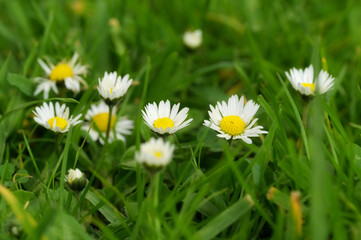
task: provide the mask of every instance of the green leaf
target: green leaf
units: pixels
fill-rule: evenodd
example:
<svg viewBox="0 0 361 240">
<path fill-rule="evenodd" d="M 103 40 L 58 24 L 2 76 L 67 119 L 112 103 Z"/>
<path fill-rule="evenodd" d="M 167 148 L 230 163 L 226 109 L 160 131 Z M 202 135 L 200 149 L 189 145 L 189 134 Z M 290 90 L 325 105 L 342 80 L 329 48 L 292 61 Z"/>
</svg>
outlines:
<svg viewBox="0 0 361 240">
<path fill-rule="evenodd" d="M 250 203 L 247 199 L 240 199 L 234 204 L 233 205 L 222 212 L 217 216 L 210 221 L 210 222 L 195 233 L 193 239 L 200 239 L 205 240 L 212 239 L 218 234 L 228 227 L 238 219 L 250 210 L 252 205 Z"/>
<path fill-rule="evenodd" d="M 15 170 L 15 165 L 10 163 L 8 164 L 5 163 L 5 164 L 0 165 L 0 178 L 3 178 L 4 176 L 4 180 L 11 180 L 12 178 L 12 176 Z"/>
<path fill-rule="evenodd" d="M 107 205 L 103 205 L 103 206 L 99 208 L 99 210 L 103 215 L 110 223 L 119 222 L 119 221 L 113 210 Z M 101 199 L 94 193 L 90 191 L 87 192 L 86 199 L 87 199 L 95 206 L 101 202 Z"/>
<path fill-rule="evenodd" d="M 19 170 L 18 170 L 14 176 L 16 178 L 14 178 L 16 182 L 20 183 L 24 184 L 22 183 L 27 183 L 29 181 L 29 177 L 31 177 L 28 173 L 26 169 L 21 169 Z"/>
<path fill-rule="evenodd" d="M 290 210 L 290 198 L 288 194 L 282 192 L 276 188 L 275 187 L 271 187 L 268 192 L 267 195 L 267 199 L 272 202 L 276 204 L 280 207 L 286 210 Z"/>
<path fill-rule="evenodd" d="M 8 83 L 13 86 L 17 88 L 23 93 L 28 96 L 33 96 L 34 89 L 35 83 L 27 78 L 24 77 L 20 75 L 11 73 L 8 73 L 7 78 Z"/>
<path fill-rule="evenodd" d="M 75 218 L 71 216 L 66 214 L 58 209 L 49 209 L 52 211 L 47 211 L 48 214 L 43 217 L 41 222 L 36 230 L 36 234 L 39 238 L 37 239 L 57 239 L 78 240 L 85 240 L 92 239 L 86 232 L 84 228 Z"/>
<path fill-rule="evenodd" d="M 16 197 L 18 200 L 20 204 L 20 205 L 24 206 L 28 200 L 29 201 L 30 201 L 36 198 L 34 194 L 34 193 L 22 190 L 16 190 L 18 191 L 14 191 L 13 193 Z"/>
</svg>

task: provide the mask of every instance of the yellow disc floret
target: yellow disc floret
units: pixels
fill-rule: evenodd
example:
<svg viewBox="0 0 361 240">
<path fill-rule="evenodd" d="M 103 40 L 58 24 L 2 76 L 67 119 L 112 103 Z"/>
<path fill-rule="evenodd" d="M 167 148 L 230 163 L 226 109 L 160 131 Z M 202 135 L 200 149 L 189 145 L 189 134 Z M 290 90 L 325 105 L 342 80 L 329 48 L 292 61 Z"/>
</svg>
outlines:
<svg viewBox="0 0 361 240">
<path fill-rule="evenodd" d="M 226 116 L 222 118 L 219 125 L 221 129 L 221 130 L 230 135 L 233 136 L 239 135 L 243 133 L 245 128 L 245 124 L 243 120 L 238 116 L 230 115 L 232 116 Z"/>
<path fill-rule="evenodd" d="M 302 86 L 306 87 L 310 87 L 311 89 L 311 94 L 313 92 L 315 88 L 315 84 L 311 83 L 302 83 L 301 82 Z"/>
<path fill-rule="evenodd" d="M 154 120 L 154 124 L 153 124 L 155 128 L 163 128 L 164 131 L 167 127 L 172 128 L 174 126 L 174 122 L 170 118 L 166 117 L 162 118 L 158 118 L 155 122 Z"/>
<path fill-rule="evenodd" d="M 109 113 L 100 113 L 94 116 L 93 115 L 93 119 L 95 123 L 96 124 L 100 131 L 105 132 L 107 131 L 108 117 L 109 119 Z M 116 119 L 117 118 L 113 115 L 111 118 L 110 127 L 111 130 L 114 126 Z"/>
<path fill-rule="evenodd" d="M 159 158 L 163 156 L 163 153 L 159 151 L 154 151 L 154 156 L 155 154 L 156 158 Z"/>
<path fill-rule="evenodd" d="M 62 131 L 63 130 L 67 127 L 68 123 L 66 119 L 59 117 L 55 117 L 50 119 L 49 118 L 48 122 L 51 128 L 59 127 Z M 55 125 L 54 123 L 55 120 Z"/>
<path fill-rule="evenodd" d="M 61 81 L 68 77 L 72 77 L 73 76 L 73 72 L 72 68 L 68 65 L 63 63 L 59 63 L 61 64 L 56 65 L 52 70 L 49 77 L 50 77 L 51 80 L 56 82 L 57 81 Z"/>
</svg>

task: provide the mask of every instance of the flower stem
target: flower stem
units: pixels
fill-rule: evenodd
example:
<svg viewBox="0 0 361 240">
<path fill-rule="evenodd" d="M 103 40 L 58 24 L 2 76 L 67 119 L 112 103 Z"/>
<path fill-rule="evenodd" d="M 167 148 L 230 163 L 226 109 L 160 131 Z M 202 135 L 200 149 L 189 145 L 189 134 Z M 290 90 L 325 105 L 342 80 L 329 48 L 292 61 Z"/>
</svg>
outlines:
<svg viewBox="0 0 361 240">
<path fill-rule="evenodd" d="M 155 235 L 156 239 L 163 239 L 161 231 L 161 223 L 159 218 L 157 209 L 159 204 L 159 190 L 160 176 L 160 172 L 157 172 L 151 175 L 149 202 L 151 205 L 149 213 L 150 215 L 149 217 L 151 225 L 155 232 Z"/>
<path fill-rule="evenodd" d="M 108 105 L 109 109 L 109 113 L 107 127 L 106 137 L 105 141 L 105 145 L 108 145 L 109 137 L 110 130 L 111 126 L 112 113 L 113 109 L 113 105 L 110 104 Z"/>
<path fill-rule="evenodd" d="M 54 138 L 55 136 L 55 148 L 56 158 L 58 159 L 60 155 L 60 140 L 62 136 L 63 135 L 59 133 L 55 133 Z"/>
</svg>

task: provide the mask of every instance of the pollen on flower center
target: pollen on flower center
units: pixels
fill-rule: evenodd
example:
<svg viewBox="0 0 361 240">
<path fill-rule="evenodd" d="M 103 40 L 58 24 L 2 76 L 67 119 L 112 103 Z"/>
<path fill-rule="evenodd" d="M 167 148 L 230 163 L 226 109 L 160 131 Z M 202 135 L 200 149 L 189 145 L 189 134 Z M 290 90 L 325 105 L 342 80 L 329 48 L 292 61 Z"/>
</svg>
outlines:
<svg viewBox="0 0 361 240">
<path fill-rule="evenodd" d="M 239 135 L 243 133 L 245 128 L 245 124 L 243 120 L 238 116 L 230 115 L 232 116 L 226 116 L 222 118 L 219 125 L 221 129 L 221 130 L 230 135 L 233 136 Z"/>
<path fill-rule="evenodd" d="M 155 154 L 156 158 L 159 158 L 163 156 L 163 153 L 159 151 L 154 151 L 154 156 Z"/>
<path fill-rule="evenodd" d="M 55 117 L 50 119 L 49 118 L 48 122 L 51 128 L 59 127 L 62 131 L 63 130 L 67 127 L 68 123 L 66 119 L 59 117 Z M 55 125 L 54 123 L 55 121 Z"/>
<path fill-rule="evenodd" d="M 94 116 L 93 115 L 93 119 L 95 123 L 99 129 L 100 131 L 105 132 L 107 131 L 107 127 L 109 115 L 109 113 L 100 113 Z M 110 128 L 112 129 L 114 126 L 116 119 L 116 118 L 113 114 L 111 118 Z"/>
<path fill-rule="evenodd" d="M 153 124 L 155 128 L 162 128 L 164 130 L 169 127 L 170 128 L 172 128 L 174 126 L 174 122 L 170 118 L 166 117 L 163 118 L 159 118 L 153 122 L 155 123 Z"/>
<path fill-rule="evenodd" d="M 313 92 L 315 88 L 315 84 L 311 83 L 302 83 L 301 82 L 302 86 L 306 87 L 310 87 L 311 89 L 311 94 Z"/>
<path fill-rule="evenodd" d="M 59 63 L 61 64 L 56 65 L 52 70 L 49 77 L 50 77 L 51 80 L 56 82 L 57 81 L 61 81 L 68 77 L 72 77 L 73 76 L 73 72 L 72 68 L 68 65 L 63 63 Z"/>
</svg>

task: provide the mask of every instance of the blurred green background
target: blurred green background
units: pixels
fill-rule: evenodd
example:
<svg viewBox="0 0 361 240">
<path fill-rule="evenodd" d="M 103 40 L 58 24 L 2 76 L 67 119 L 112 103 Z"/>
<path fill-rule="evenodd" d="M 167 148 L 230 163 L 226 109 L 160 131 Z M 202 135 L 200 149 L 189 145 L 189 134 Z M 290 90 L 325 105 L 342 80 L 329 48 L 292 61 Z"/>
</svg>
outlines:
<svg viewBox="0 0 361 240">
<path fill-rule="evenodd" d="M 45 163 L 52 152 L 52 135 L 44 129 L 34 129 L 35 124 L 31 117 L 34 101 L 42 99 L 42 95 L 32 96 L 36 86 L 32 78 L 45 75 L 36 59 L 46 57 L 55 62 L 70 58 L 76 50 L 80 55 L 81 63 L 89 66 L 89 73 L 85 79 L 91 88 L 75 96 L 69 93 L 61 97 L 75 97 L 81 104 L 69 104 L 74 113 L 84 113 L 91 103 L 100 99 L 94 87 L 106 71 L 116 71 L 121 75 L 129 74 L 135 81 L 126 97 L 119 114 L 126 114 L 140 124 L 139 131 L 133 134 L 122 147 L 112 146 L 113 155 L 104 170 L 116 187 L 107 186 L 99 176 L 95 186 L 101 188 L 97 196 L 93 188 L 88 197 L 87 216 L 95 212 L 92 222 L 86 218 L 77 218 L 64 213 L 58 206 L 57 184 L 48 190 L 55 201 L 45 199 L 39 183 L 34 179 L 19 189 L 18 198 L 29 200 L 38 199 L 32 212 L 39 225 L 34 236 L 46 236 L 53 239 L 86 239 L 90 236 L 103 239 L 152 238 L 151 230 L 139 220 L 145 210 L 140 203 L 146 193 L 148 179 L 143 175 L 136 175 L 131 161 L 137 141 L 149 139 L 150 133 L 142 122 L 139 110 L 145 103 L 169 99 L 173 103 L 180 102 L 182 107 L 189 107 L 193 123 L 179 134 L 180 145 L 186 153 L 176 152 L 175 162 L 165 174 L 165 182 L 161 195 L 165 210 L 159 213 L 165 235 L 175 239 L 286 239 L 359 239 L 361 222 L 361 186 L 359 182 L 361 175 L 360 120 L 361 114 L 360 103 L 361 3 L 355 0 L 339 1 L 196 0 L 148 0 L 38 1 L 0 0 L 0 114 L 7 117 L 0 120 L 0 164 L 10 163 L 13 169 L 8 175 L 2 173 L 2 182 L 11 181 L 12 172 L 22 169 L 19 159 L 24 158 L 25 168 L 30 175 L 36 176 L 26 148 L 23 132 L 28 136 L 35 133 L 29 141 L 42 173 L 53 170 Z M 224 142 L 201 126 L 211 105 L 233 94 L 243 95 L 261 104 L 258 123 L 271 133 L 255 140 L 253 145 L 234 144 L 232 150 L 236 154 L 229 154 L 224 146 Z M 293 67 L 303 68 L 314 64 L 316 71 L 324 69 L 336 78 L 333 90 L 321 100 L 311 102 L 309 118 L 300 123 L 306 101 L 290 86 L 283 73 Z M 300 190 L 304 229 L 301 235 L 295 233 L 289 197 L 292 190 Z M 91 173 L 92 161 L 101 153 L 101 146 L 89 142 L 80 155 L 79 166 Z M 182 36 L 187 29 L 202 29 L 204 42 L 198 49 L 190 50 L 184 46 Z M 70 166 L 84 136 L 79 129 L 75 129 L 69 154 Z M 11 222 L 9 209 L 2 198 L 3 213 L 0 219 L 7 223 Z M 266 194 L 272 185 L 281 190 L 275 199 L 267 199 Z M 258 201 L 252 211 L 244 199 L 247 194 Z M 6 224 L 2 224 L 2 236 L 10 237 Z M 81 228 L 79 222 L 88 227 L 76 235 L 76 228 Z M 127 216 L 131 207 L 138 217 Z M 54 216 L 45 213 L 54 208 Z M 111 169 L 115 163 L 119 170 Z M 310 140 L 304 138 L 303 130 Z M 146 78 L 149 82 L 145 90 Z"/>
</svg>

